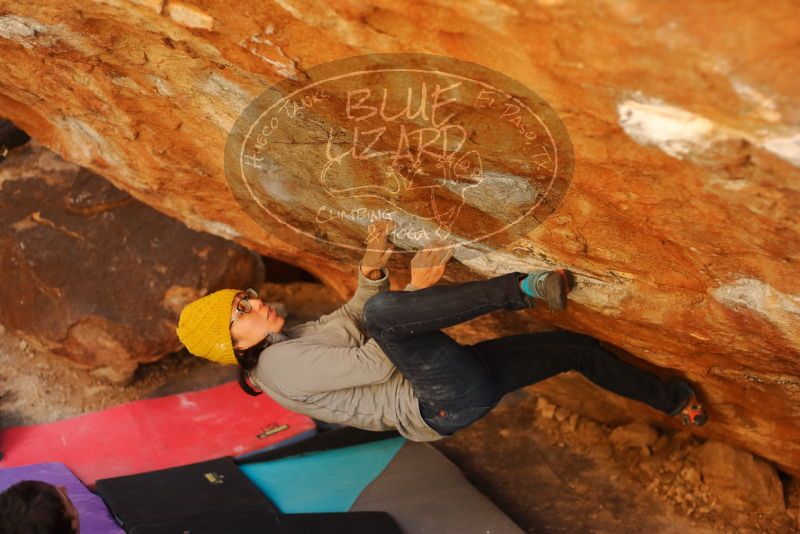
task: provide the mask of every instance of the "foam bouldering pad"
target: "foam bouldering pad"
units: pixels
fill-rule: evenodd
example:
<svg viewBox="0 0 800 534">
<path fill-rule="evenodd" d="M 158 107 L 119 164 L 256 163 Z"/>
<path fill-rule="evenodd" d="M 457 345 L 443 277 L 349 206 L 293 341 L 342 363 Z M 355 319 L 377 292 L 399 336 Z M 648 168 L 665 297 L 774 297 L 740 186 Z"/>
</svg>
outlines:
<svg viewBox="0 0 800 534">
<path fill-rule="evenodd" d="M 127 531 L 144 524 L 224 516 L 276 514 L 278 510 L 250 480 L 244 475 L 231 457 L 225 457 L 203 462 L 140 474 L 98 480 L 96 486 L 97 492 L 104 500 L 119 522 Z"/>
<path fill-rule="evenodd" d="M 357 445 L 291 456 L 267 462 L 245 463 L 239 467 L 267 497 L 284 513 L 335 512 L 346 512 L 365 487 L 379 475 L 406 441 L 402 436 Z"/>
<path fill-rule="evenodd" d="M 267 515 L 247 517 L 225 517 L 144 525 L 131 529 L 129 534 L 254 534 L 306 534 L 313 533 L 336 534 L 401 534 L 399 527 L 389 514 L 381 512 L 354 512 L 350 513 L 298 514 Z"/>
<path fill-rule="evenodd" d="M 66 464 L 86 485 L 93 486 L 95 479 L 121 476 L 199 462 L 224 456 L 235 456 L 263 449 L 299 434 L 311 435 L 316 431 L 313 419 L 285 410 L 266 395 L 249 396 L 234 382 L 199 391 L 131 402 L 104 410 L 46 424 L 10 428 L 0 431 L 0 450 L 4 455 L 0 462 L 0 468 L 55 461 Z"/>
<path fill-rule="evenodd" d="M 236 461 L 240 464 L 271 461 L 290 456 L 339 448 L 392 438 L 401 436 L 396 430 L 386 431 L 372 431 L 351 427 L 344 426 L 325 431 L 321 430 L 314 435 L 305 439 L 292 442 L 286 440 L 271 448 L 258 451 L 245 455 L 236 456 Z M 318 430 L 321 425 L 317 422 Z"/>
<path fill-rule="evenodd" d="M 403 532 L 426 534 L 443 534 L 469 532 L 490 532 L 500 534 L 521 534 L 522 530 L 504 513 L 466 479 L 459 468 L 431 445 L 393 438 L 342 447 L 338 445 L 369 437 L 338 428 L 328 436 L 324 432 L 300 443 L 260 455 L 277 457 L 269 461 L 240 464 L 240 469 L 285 513 L 298 513 L 344 511 L 385 511 L 394 518 Z"/>
<path fill-rule="evenodd" d="M 522 534 L 522 530 L 504 513 L 466 479 L 460 469 L 435 448 L 427 443 L 406 442 L 385 468 L 359 495 L 349 510 L 354 511 L 380 510 L 388 512 L 398 523 L 403 531 L 424 534 L 464 533 L 469 532 L 503 534 Z"/>
<path fill-rule="evenodd" d="M 66 466 L 60 463 L 43 463 L 17 467 L 0 469 L 0 493 L 19 481 L 32 480 L 47 482 L 55 486 L 63 485 L 69 498 L 77 510 L 82 534 L 122 534 L 123 530 L 116 523 L 106 505 L 100 497 L 88 490 Z"/>
<path fill-rule="evenodd" d="M 317 427 L 290 436 L 266 446 L 250 452 L 246 452 L 235 456 L 234 459 L 239 463 L 250 461 L 251 458 L 256 458 L 263 454 L 278 454 L 284 449 L 289 449 L 296 446 L 300 446 L 304 442 L 315 437 L 319 431 Z"/>
</svg>

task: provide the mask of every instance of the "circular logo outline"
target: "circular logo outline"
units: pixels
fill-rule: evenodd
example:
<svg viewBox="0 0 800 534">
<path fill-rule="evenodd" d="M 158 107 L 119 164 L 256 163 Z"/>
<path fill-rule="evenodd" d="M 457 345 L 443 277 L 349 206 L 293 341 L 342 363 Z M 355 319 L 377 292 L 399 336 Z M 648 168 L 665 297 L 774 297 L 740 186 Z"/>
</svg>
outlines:
<svg viewBox="0 0 800 534">
<path fill-rule="evenodd" d="M 329 240 L 296 227 L 273 212 L 255 193 L 247 179 L 244 160 L 247 142 L 252 139 L 254 130 L 274 109 L 280 111 L 299 94 L 341 80 L 360 76 L 390 73 L 414 73 L 426 75 L 435 75 L 468 83 L 481 87 L 505 98 L 526 111 L 528 116 L 534 119 L 546 133 L 553 148 L 552 158 L 554 163 L 545 191 L 527 211 L 499 229 L 475 238 L 467 236 L 453 244 L 434 249 L 449 248 L 459 245 L 477 245 L 486 239 L 517 225 L 525 218 L 533 217 L 540 225 L 546 217 L 538 218 L 532 215 L 543 203 L 547 203 L 549 194 L 559 177 L 559 170 L 564 170 L 563 180 L 568 184 L 563 189 L 559 202 L 566 192 L 574 165 L 573 148 L 566 129 L 551 106 L 534 92 L 513 78 L 473 62 L 431 54 L 411 53 L 382 53 L 352 56 L 317 65 L 305 71 L 307 73 L 324 68 L 332 69 L 337 66 L 378 58 L 384 60 L 417 59 L 421 57 L 435 62 L 456 63 L 500 77 L 506 84 L 526 91 L 528 98 L 538 103 L 544 112 L 552 113 L 548 122 L 508 88 L 494 84 L 454 71 L 439 68 L 383 67 L 380 61 L 376 61 L 377 68 L 352 70 L 311 81 L 286 92 L 281 91 L 281 85 L 292 84 L 291 80 L 282 80 L 270 87 L 246 107 L 237 119 L 226 144 L 225 171 L 229 186 L 237 199 L 248 214 L 260 225 L 270 232 L 249 210 L 247 204 L 236 192 L 229 164 L 230 148 L 238 147 L 236 175 L 249 194 L 249 201 L 255 202 L 262 212 L 293 232 L 320 243 L 353 250 L 366 250 L 362 247 Z M 236 134 L 243 131 L 242 121 L 250 118 L 254 111 L 262 108 L 255 119 L 251 119 L 241 142 L 236 141 Z M 408 253 L 417 251 L 396 249 L 394 253 Z M 273 102 L 268 107 L 263 108 L 264 99 Z M 554 135 L 553 129 L 560 130 L 561 136 Z M 271 126 L 276 119 L 274 115 L 269 121 Z M 558 204 L 549 206 L 554 212 Z M 275 92 L 279 95 L 276 99 L 271 97 Z M 302 113 L 304 107 L 295 112 Z"/>
</svg>

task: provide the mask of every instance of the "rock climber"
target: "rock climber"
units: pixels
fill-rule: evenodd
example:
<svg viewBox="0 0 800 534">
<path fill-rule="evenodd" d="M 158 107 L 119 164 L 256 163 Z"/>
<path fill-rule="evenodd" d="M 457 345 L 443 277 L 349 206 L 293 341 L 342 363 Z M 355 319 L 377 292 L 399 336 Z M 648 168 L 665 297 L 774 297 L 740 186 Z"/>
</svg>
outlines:
<svg viewBox="0 0 800 534">
<path fill-rule="evenodd" d="M 622 361 L 589 335 L 564 330 L 524 333 L 462 345 L 440 330 L 496 310 L 520 310 L 534 307 L 540 301 L 553 310 L 565 310 L 574 275 L 565 269 L 510 272 L 490 279 L 436 286 L 454 249 L 438 239 L 416 253 L 411 262 L 411 281 L 403 291 L 389 291 L 387 261 L 394 248 L 386 242 L 392 221 L 378 221 L 358 269 L 358 288 L 350 300 L 338 309 L 315 320 L 284 328 L 285 320 L 253 290 L 222 289 L 193 301 L 182 310 L 176 333 L 191 354 L 223 364 L 239 365 L 240 385 L 251 394 L 265 393 L 285 409 L 322 421 L 377 431 L 394 429 L 411 441 L 431 441 L 450 436 L 484 416 L 508 393 L 566 371 L 576 370 L 600 387 L 682 419 L 685 424 L 703 425 L 708 419 L 690 384 L 682 378 L 663 379 Z"/>
</svg>

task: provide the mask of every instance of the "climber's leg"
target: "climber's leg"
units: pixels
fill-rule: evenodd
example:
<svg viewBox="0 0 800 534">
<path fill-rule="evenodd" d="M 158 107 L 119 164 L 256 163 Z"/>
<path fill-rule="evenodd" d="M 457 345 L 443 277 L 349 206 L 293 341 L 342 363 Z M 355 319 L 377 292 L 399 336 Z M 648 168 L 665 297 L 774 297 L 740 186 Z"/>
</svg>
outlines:
<svg viewBox="0 0 800 534">
<path fill-rule="evenodd" d="M 686 402 L 686 391 L 675 381 L 664 381 L 652 374 L 622 361 L 606 349 L 595 339 L 590 336 L 568 331 L 552 331 L 514 335 L 483 341 L 469 346 L 477 352 L 492 374 L 501 395 L 569 370 L 576 370 L 598 386 L 625 397 L 639 401 L 667 414 L 671 414 Z"/>
<path fill-rule="evenodd" d="M 461 323 L 489 312 L 502 309 L 511 310 L 519 310 L 534 307 L 534 299 L 524 293 L 519 286 L 519 281 L 526 273 L 512 272 L 484 280 L 445 285 L 436 285 L 414 291 L 387 291 L 376 294 L 365 303 L 363 310 L 363 323 L 370 335 L 387 339 L 395 339 L 424 332 L 432 332 Z"/>
<path fill-rule="evenodd" d="M 456 431 L 467 426 L 487 413 L 500 398 L 493 376 L 477 353 L 471 349 L 461 345 L 439 330 L 420 332 L 413 335 L 381 337 L 380 333 L 373 337 L 387 356 L 410 383 L 419 401 L 420 412 L 430 427 L 442 435 L 451 435 Z"/>
</svg>

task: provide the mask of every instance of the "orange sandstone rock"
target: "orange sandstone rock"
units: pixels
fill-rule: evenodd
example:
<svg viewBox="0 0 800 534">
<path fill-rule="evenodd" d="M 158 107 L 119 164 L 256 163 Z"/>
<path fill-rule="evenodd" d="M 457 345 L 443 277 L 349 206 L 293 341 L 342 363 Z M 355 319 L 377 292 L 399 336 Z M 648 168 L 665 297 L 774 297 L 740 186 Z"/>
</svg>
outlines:
<svg viewBox="0 0 800 534">
<path fill-rule="evenodd" d="M 800 76 L 796 75 L 800 29 L 795 2 L 746 0 L 720 7 L 694 2 L 482 2 L 449 3 L 280 1 L 263 10 L 258 4 L 224 1 L 172 4 L 159 14 L 158 2 L 139 4 L 115 1 L 41 0 L 35 3 L 0 0 L 0 112 L 63 157 L 98 172 L 138 199 L 187 224 L 303 267 L 347 297 L 354 287 L 359 250 L 343 250 L 291 239 L 250 219 L 227 187 L 223 167 L 225 140 L 242 111 L 269 86 L 282 80 L 301 82 L 312 66 L 358 54 L 407 51 L 427 52 L 474 62 L 509 76 L 542 96 L 564 122 L 574 148 L 574 173 L 564 199 L 541 225 L 514 243 L 495 247 L 466 262 L 454 257 L 446 276 L 451 283 L 551 266 L 569 266 L 578 278 L 566 311 L 531 310 L 530 314 L 560 327 L 591 334 L 621 348 L 623 357 L 691 379 L 709 409 L 710 423 L 695 433 L 741 445 L 800 475 L 800 186 Z M 540 386 L 569 409 L 618 419 L 639 418 L 663 425 L 677 424 L 646 408 L 606 395 L 582 379 L 566 376 Z M 497 192 L 481 195 L 469 221 L 475 230 L 503 213 L 520 189 L 503 189 L 502 161 L 513 162 L 515 150 L 488 161 Z M 295 225 L 313 228 L 318 199 L 309 193 L 313 172 L 292 175 L 298 188 L 280 202 L 285 217 Z M 394 289 L 408 282 L 408 255 L 390 260 Z M 338 218 L 324 231 L 357 240 L 359 231 Z M 354 183 L 368 183 L 381 173 L 370 174 L 352 173 Z M 283 156 L 311 141 L 298 138 L 284 148 Z M 264 187 L 275 185 L 284 168 L 278 165 Z"/>
</svg>

